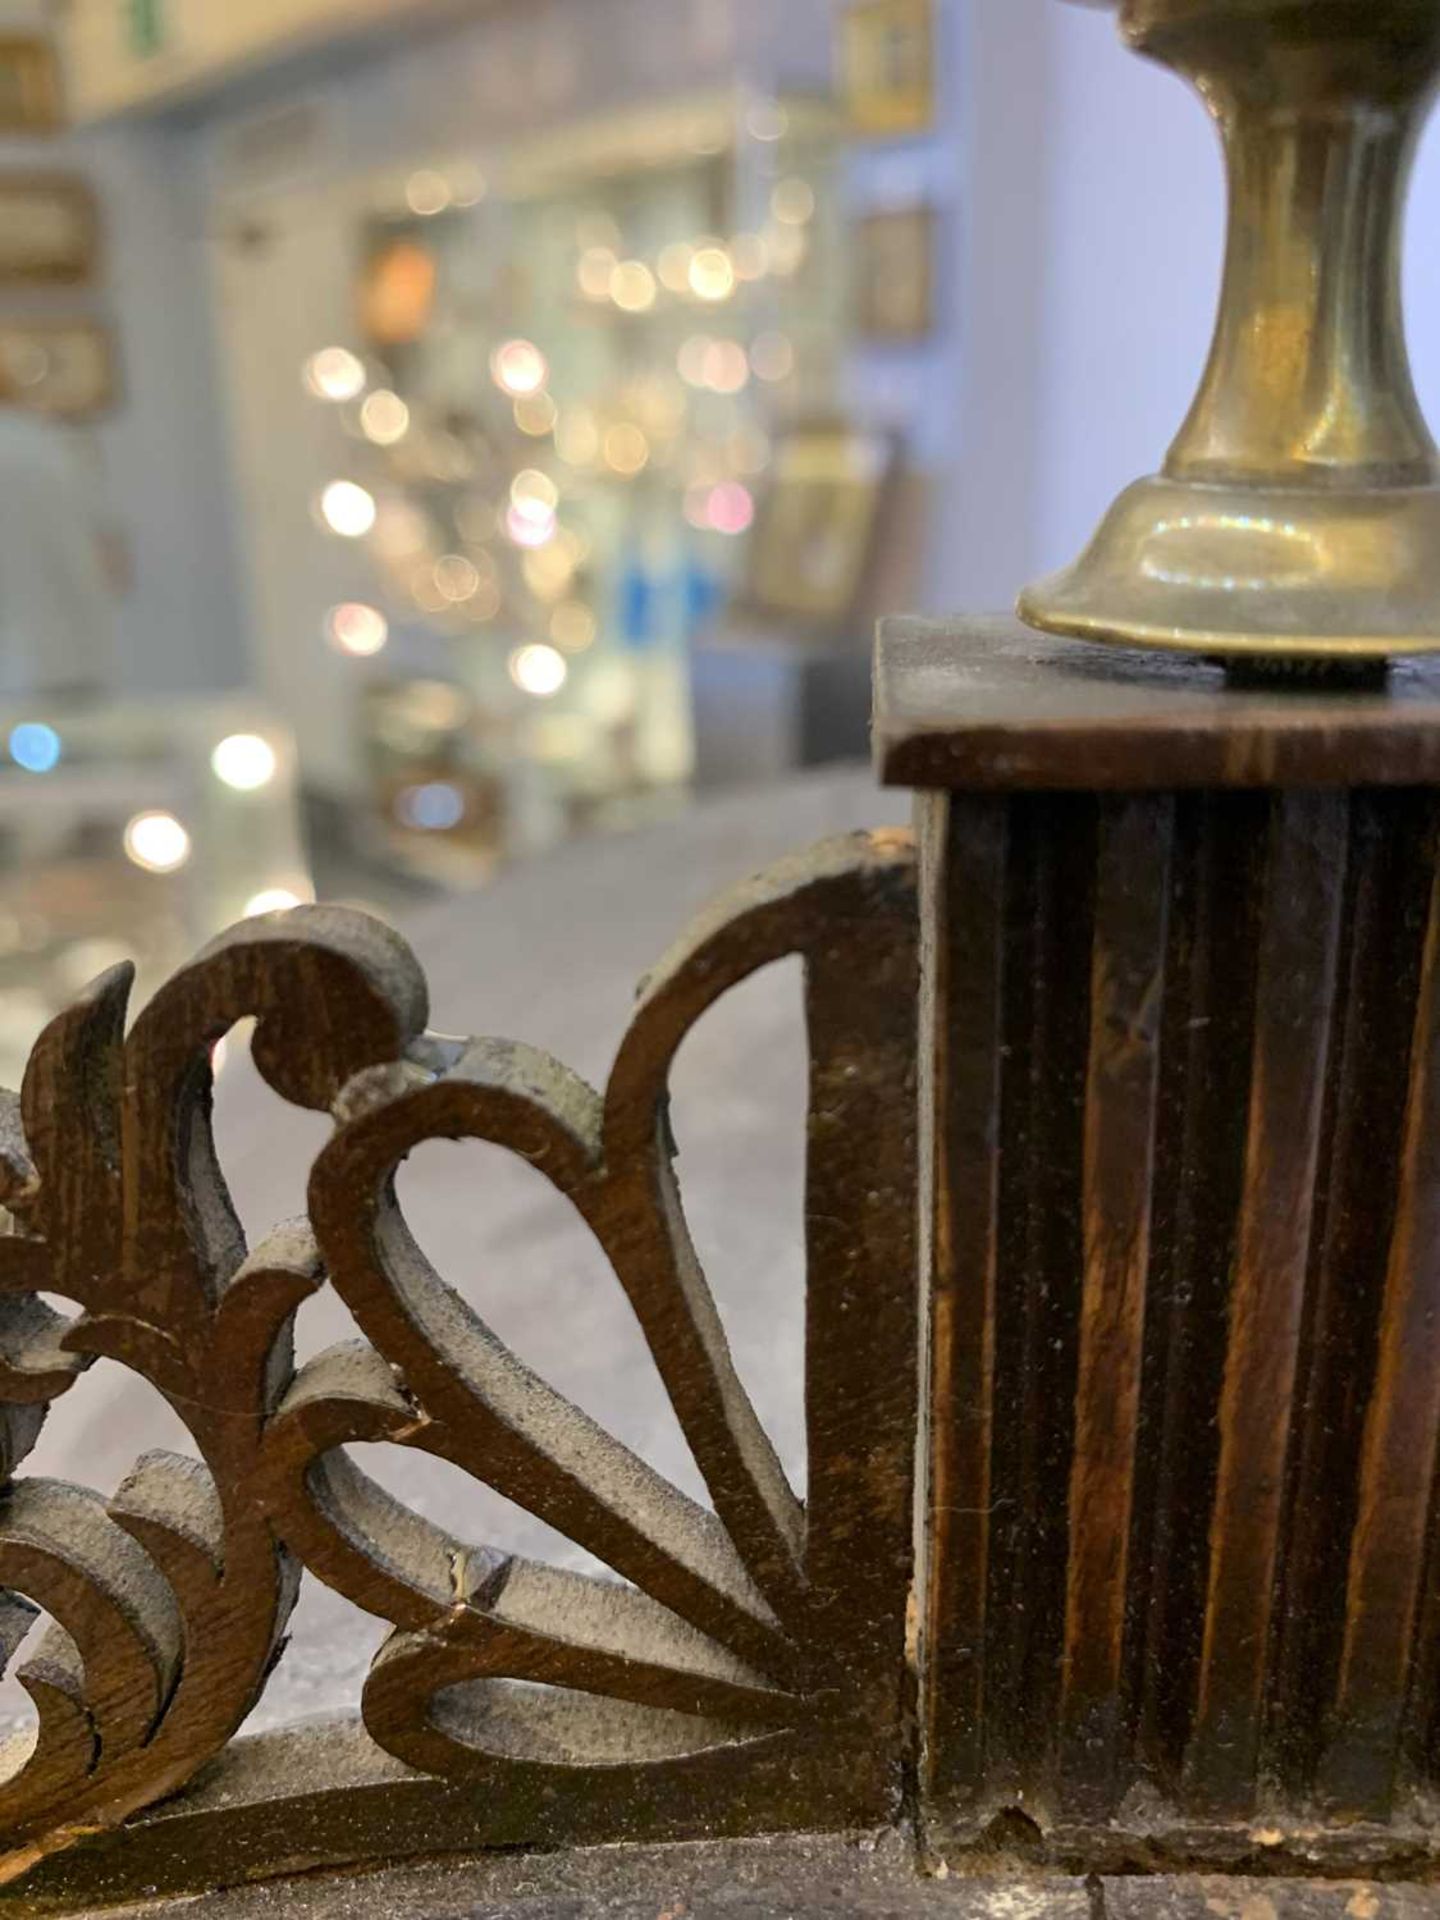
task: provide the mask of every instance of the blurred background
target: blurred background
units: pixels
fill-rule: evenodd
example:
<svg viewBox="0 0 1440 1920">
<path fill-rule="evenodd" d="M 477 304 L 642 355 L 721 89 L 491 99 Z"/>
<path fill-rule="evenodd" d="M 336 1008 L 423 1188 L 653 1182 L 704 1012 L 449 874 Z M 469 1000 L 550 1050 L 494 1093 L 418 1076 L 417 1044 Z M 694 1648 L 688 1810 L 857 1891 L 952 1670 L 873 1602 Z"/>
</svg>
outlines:
<svg viewBox="0 0 1440 1920">
<path fill-rule="evenodd" d="M 876 612 L 1006 605 L 1025 577 L 1071 558 L 1118 487 L 1155 466 L 1193 391 L 1214 307 L 1223 207 L 1218 153 L 1199 106 L 1120 48 L 1111 15 L 1040 0 L 2 0 L 0 38 L 0 1079 L 13 1084 L 40 1023 L 111 959 L 137 954 L 146 987 L 229 920 L 321 894 L 396 914 L 564 842 L 669 816 L 705 795 L 863 756 Z M 1424 151 L 1408 263 L 1421 394 L 1440 399 L 1440 148 Z"/>
</svg>

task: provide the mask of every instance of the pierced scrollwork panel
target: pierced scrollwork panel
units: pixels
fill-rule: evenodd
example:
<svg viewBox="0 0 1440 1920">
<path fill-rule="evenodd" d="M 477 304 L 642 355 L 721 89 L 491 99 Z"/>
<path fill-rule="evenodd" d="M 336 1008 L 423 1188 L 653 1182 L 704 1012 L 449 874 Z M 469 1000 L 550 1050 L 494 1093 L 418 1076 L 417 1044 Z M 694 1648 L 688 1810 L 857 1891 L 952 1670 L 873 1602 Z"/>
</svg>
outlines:
<svg viewBox="0 0 1440 1920">
<path fill-rule="evenodd" d="M 38 1738 L 13 1743 L 0 1793 L 7 1875 L 172 1793 L 228 1745 L 278 1658 L 302 1566 L 391 1627 L 358 1702 L 370 1741 L 437 1787 L 470 1841 L 567 1838 L 567 1808 L 601 1806 L 624 1833 L 882 1815 L 899 1801 L 916 1414 L 915 1055 L 917 944 L 912 851 L 906 835 L 855 836 L 782 864 L 714 909 L 648 980 L 603 1094 L 536 1050 L 500 1040 L 449 1042 L 426 1033 L 426 985 L 403 942 L 361 915 L 311 908 L 247 923 L 213 944 L 124 1031 L 128 973 L 110 974 L 42 1037 L 19 1098 L 0 1109 L 0 1197 L 15 1225 L 0 1245 L 0 1431 L 12 1476 L 34 1442 L 45 1407 L 102 1354 L 142 1374 L 189 1426 L 200 1458 L 149 1454 L 109 1502 L 71 1486 L 12 1477 L 0 1502 L 0 1650 L 13 1654 L 36 1607 L 55 1622 L 20 1672 L 38 1710 Z M 683 1038 L 714 1002 L 760 968 L 797 955 L 803 960 L 810 1069 L 806 1187 L 808 1492 L 798 1499 L 732 1363 L 722 1323 L 686 1225 L 667 1102 L 670 1069 Z M 634 1313 L 710 1498 L 693 1501 L 532 1371 L 425 1259 L 397 1202 L 396 1169 L 423 1142 L 441 1138 L 499 1145 L 538 1170 L 593 1234 Z M 312 1169 L 308 1214 L 246 1251 L 210 1133 L 210 1048 L 249 1015 L 260 1072 L 289 1101 L 333 1114 L 335 1129 Z M 443 1532 L 365 1476 L 348 1450 L 379 1442 L 446 1459 L 558 1530 L 617 1576 L 593 1578 Z M 291 1326 L 301 1303 L 330 1284 L 364 1335 L 295 1369 Z M 75 1302 L 73 1320 L 43 1304 L 40 1293 Z"/>
</svg>

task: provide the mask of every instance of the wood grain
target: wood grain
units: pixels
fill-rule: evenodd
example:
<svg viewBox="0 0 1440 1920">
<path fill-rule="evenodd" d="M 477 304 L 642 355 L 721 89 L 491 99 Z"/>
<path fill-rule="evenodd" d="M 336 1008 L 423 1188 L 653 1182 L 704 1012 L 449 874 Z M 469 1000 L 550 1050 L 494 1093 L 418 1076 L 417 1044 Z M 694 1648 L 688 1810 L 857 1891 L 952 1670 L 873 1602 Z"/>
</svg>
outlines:
<svg viewBox="0 0 1440 1920">
<path fill-rule="evenodd" d="M 1097 877 L 1084 1167 L 1085 1251 L 1074 1449 L 1068 1501 L 1069 1541 L 1063 1682 L 1060 1710 L 1060 1777 L 1067 1804 L 1100 1815 L 1115 1799 L 1119 1773 L 1131 1530 L 1134 1514 L 1147 1296 L 1174 807 L 1171 798 L 1144 796 L 1117 802 L 1102 813 Z"/>
<path fill-rule="evenodd" d="M 1222 668 L 1201 659 L 1044 636 L 1004 614 L 952 620 L 900 618 L 883 623 L 876 663 L 874 745 L 877 772 L 887 785 L 956 792 L 1264 790 L 1422 786 L 1440 783 L 1440 668 L 1433 659 L 1393 662 L 1388 681 L 1371 690 L 1329 689 L 1300 682 L 1247 690 L 1227 684 Z"/>
<path fill-rule="evenodd" d="M 1380 1328 L 1380 1348 L 1362 1446 L 1358 1511 L 1353 1537 L 1346 1600 L 1344 1645 L 1327 1749 L 1320 1774 L 1321 1791 L 1332 1804 L 1372 1812 L 1388 1807 L 1395 1789 L 1401 1727 L 1424 1601 L 1440 1434 L 1440 1371 L 1434 1347 L 1440 1323 L 1440 885 L 1437 879 L 1426 937 L 1410 1071 L 1398 1194 Z"/>
<path fill-rule="evenodd" d="M 924 1000 L 932 1026 L 924 1038 L 929 1153 L 941 1156 L 928 1171 L 932 1207 L 928 1227 L 930 1484 L 924 1566 L 926 1655 L 932 1680 L 926 1691 L 924 1737 L 937 1789 L 962 1796 L 978 1796 L 985 1783 L 986 1684 L 994 1431 L 994 1345 L 999 1239 L 998 1118 L 1003 1048 L 1004 932 L 1007 843 L 1005 809 L 990 801 L 948 803 L 932 801 L 920 829 L 924 921 Z"/>
<path fill-rule="evenodd" d="M 1219 1412 L 1220 1458 L 1210 1532 L 1210 1571 L 1195 1723 L 1186 1757 L 1187 1791 L 1204 1809 L 1244 1815 L 1254 1801 L 1269 1667 L 1274 1599 L 1281 1561 L 1284 1502 L 1336 981 L 1347 835 L 1347 809 L 1341 797 L 1286 794 L 1277 799 L 1267 857 L 1245 1175 L 1230 1304 L 1226 1373 Z"/>
<path fill-rule="evenodd" d="M 1258 1821 L 1274 1818 L 1275 1845 L 1322 1833 L 1340 1846 L 1416 1845 L 1406 1812 L 1435 1782 L 1436 1326 L 1432 1223 L 1435 804 L 1424 792 L 937 794 L 921 801 L 931 1353 L 921 1698 L 926 1826 L 938 1845 L 961 1850 L 1022 1813 L 1053 1858 L 1146 1860 L 1162 1834 L 1245 1848 Z"/>
</svg>

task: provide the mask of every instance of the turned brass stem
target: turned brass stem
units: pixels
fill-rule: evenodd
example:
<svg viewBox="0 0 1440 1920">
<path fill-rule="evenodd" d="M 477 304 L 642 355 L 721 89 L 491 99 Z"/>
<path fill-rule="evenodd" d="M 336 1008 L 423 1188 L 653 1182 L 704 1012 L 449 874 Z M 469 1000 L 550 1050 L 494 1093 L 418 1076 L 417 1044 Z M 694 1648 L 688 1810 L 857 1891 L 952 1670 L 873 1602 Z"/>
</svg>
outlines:
<svg viewBox="0 0 1440 1920">
<path fill-rule="evenodd" d="M 1414 57 L 1398 61 L 1387 46 L 1324 45 L 1263 39 L 1218 19 L 1167 56 L 1190 75 L 1222 131 L 1229 180 L 1230 210 L 1226 266 L 1214 348 L 1196 401 L 1164 470 L 1175 477 L 1305 484 L 1423 484 L 1437 477 L 1437 452 L 1415 394 L 1404 330 L 1401 283 L 1403 213 L 1411 166 L 1430 100 L 1432 76 Z"/>
<path fill-rule="evenodd" d="M 1440 458 L 1416 396 L 1404 333 L 1401 260 L 1404 211 L 1413 158 L 1440 79 L 1440 0 L 1121 0 L 1121 29 L 1131 46 L 1189 78 L 1221 130 L 1230 190 L 1226 262 L 1214 343 L 1198 394 L 1159 474 L 1122 494 L 1079 562 L 1021 595 L 1023 617 L 1049 630 L 1209 653 L 1352 659 L 1440 649 Z"/>
</svg>

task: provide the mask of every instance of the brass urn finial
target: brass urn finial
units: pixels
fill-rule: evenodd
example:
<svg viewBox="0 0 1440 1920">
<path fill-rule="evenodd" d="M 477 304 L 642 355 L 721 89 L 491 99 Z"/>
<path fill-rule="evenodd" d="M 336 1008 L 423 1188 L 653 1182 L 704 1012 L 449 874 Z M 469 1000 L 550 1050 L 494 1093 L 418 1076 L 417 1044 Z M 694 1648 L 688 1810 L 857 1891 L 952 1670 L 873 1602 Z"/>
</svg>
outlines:
<svg viewBox="0 0 1440 1920">
<path fill-rule="evenodd" d="M 1404 336 L 1400 276 L 1402 217 L 1411 161 L 1440 76 L 1440 0 L 1121 0 L 1121 30 L 1129 45 L 1189 76 L 1221 129 L 1231 192 L 1228 251 L 1215 345 L 1197 398 L 1160 474 L 1124 492 L 1078 563 L 1024 591 L 1019 612 L 1031 625 L 1060 633 L 1228 656 L 1373 659 L 1440 648 L 1440 460 L 1415 395 Z"/>
</svg>

